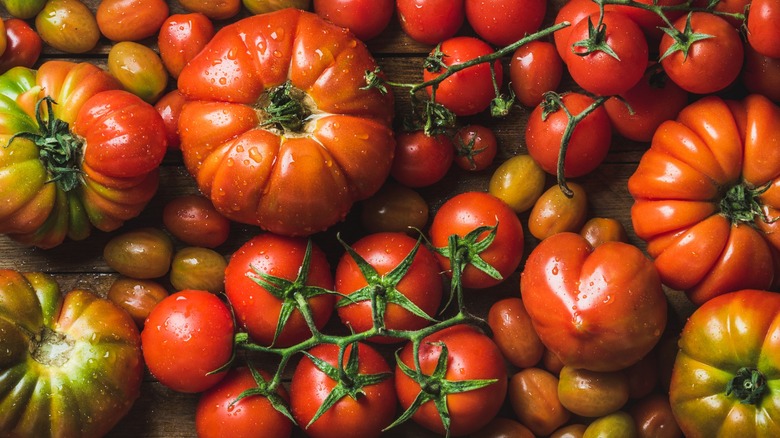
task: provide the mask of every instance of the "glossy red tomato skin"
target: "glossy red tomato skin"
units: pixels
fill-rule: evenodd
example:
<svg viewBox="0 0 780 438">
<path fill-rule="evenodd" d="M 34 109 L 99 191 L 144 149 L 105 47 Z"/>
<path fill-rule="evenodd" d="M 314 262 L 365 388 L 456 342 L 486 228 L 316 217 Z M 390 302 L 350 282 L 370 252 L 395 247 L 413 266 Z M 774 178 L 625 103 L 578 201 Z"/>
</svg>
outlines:
<svg viewBox="0 0 780 438">
<path fill-rule="evenodd" d="M 178 239 L 189 245 L 210 248 L 215 248 L 226 242 L 230 233 L 230 221 L 218 213 L 207 198 L 197 195 L 182 195 L 171 200 L 164 206 L 162 219 L 166 229 Z"/>
<path fill-rule="evenodd" d="M 396 149 L 390 174 L 395 180 L 407 187 L 416 188 L 429 186 L 441 180 L 450 169 L 454 160 L 455 152 L 452 140 L 446 134 L 430 135 L 426 134 L 422 131 L 414 131 L 410 132 L 401 132 L 396 135 Z"/>
<path fill-rule="evenodd" d="M 424 44 L 435 45 L 455 35 L 464 23 L 465 19 L 464 0 L 396 0 L 396 10 L 402 30 L 413 39 Z"/>
<path fill-rule="evenodd" d="M 195 426 L 198 436 L 202 438 L 216 438 L 224 436 L 226 431 L 230 431 L 230 435 L 235 438 L 250 438 L 260 436 L 286 438 L 292 435 L 293 425 L 290 420 L 274 408 L 268 398 L 259 394 L 245 397 L 233 405 L 243 391 L 256 388 L 257 384 L 250 370 L 245 367 L 230 369 L 225 378 L 202 394 L 199 398 L 195 414 Z M 281 384 L 277 390 L 277 394 L 285 400 L 289 398 L 286 390 Z M 270 381 L 271 375 L 263 370 L 257 370 L 264 380 Z"/>
<path fill-rule="evenodd" d="M 395 10 L 395 0 L 313 0 L 313 6 L 314 12 L 337 25 L 347 28 L 364 42 L 380 35 L 389 24 Z"/>
<path fill-rule="evenodd" d="M 650 260 L 635 246 L 620 242 L 606 242 L 593 249 L 583 237 L 575 233 L 563 232 L 546 238 L 529 255 L 522 273 L 520 286 L 522 298 L 541 340 L 567 366 L 595 371 L 616 371 L 636 363 L 654 347 L 663 333 L 667 319 L 667 302 L 658 274 Z"/>
<path fill-rule="evenodd" d="M 555 45 L 560 57 L 564 60 L 573 49 L 568 44 L 569 37 L 574 27 L 579 21 L 588 16 L 599 12 L 599 8 L 597 4 L 590 0 L 570 0 L 563 5 L 557 12 L 555 20 L 556 25 L 567 21 L 570 25 L 555 32 L 553 36 Z"/>
<path fill-rule="evenodd" d="M 422 341 L 419 351 L 421 370 L 425 375 L 432 375 L 441 354 L 441 344 L 446 345 L 448 352 L 445 379 L 454 381 L 480 379 L 497 379 L 494 383 L 480 389 L 447 395 L 447 406 L 451 417 L 450 432 L 451 436 L 463 436 L 476 431 L 488 424 L 498 413 L 506 397 L 508 382 L 507 370 L 499 349 L 489 337 L 469 325 L 456 325 L 432 334 Z M 407 376 L 396 365 L 395 378 L 395 386 L 401 407 L 406 409 L 420 392 L 419 384 Z M 445 433 L 440 417 L 433 402 L 424 403 L 411 419 L 424 427 L 439 434 Z M 401 361 L 414 370 L 412 343 L 407 343 L 398 356 Z"/>
<path fill-rule="evenodd" d="M 168 296 L 155 306 L 146 321 L 141 336 L 144 359 L 149 370 L 163 385 L 176 391 L 188 393 L 201 392 L 211 387 L 224 378 L 226 371 L 210 374 L 227 363 L 231 358 L 233 350 L 233 338 L 235 330 L 232 314 L 228 306 L 212 293 L 198 290 L 184 290 Z"/>
<path fill-rule="evenodd" d="M 519 102 L 528 107 L 534 107 L 542 102 L 544 93 L 557 90 L 563 75 L 563 62 L 553 43 L 536 40 L 523 45 L 515 51 L 509 65 L 510 84 Z"/>
<path fill-rule="evenodd" d="M 183 68 L 194 56 L 198 54 L 213 37 L 215 33 L 212 21 L 204 13 L 193 12 L 169 15 L 161 25 L 157 38 L 160 56 L 166 68 L 173 78 L 178 78 Z"/>
<path fill-rule="evenodd" d="M 225 272 L 225 292 L 235 312 L 237 321 L 248 333 L 254 341 L 267 346 L 273 343 L 282 303 L 283 302 L 253 280 L 256 276 L 254 270 L 292 281 L 296 279 L 303 261 L 307 243 L 307 239 L 281 236 L 270 233 L 262 233 L 252 238 L 242 245 L 231 257 Z M 333 286 L 333 278 L 328 261 L 324 253 L 317 245 L 313 244 L 310 265 L 306 284 L 331 290 Z M 276 346 L 288 346 L 304 340 L 311 335 L 305 320 L 298 310 L 295 310 L 274 344 Z M 309 303 L 317 327 L 323 327 L 333 312 L 335 297 L 329 293 L 309 299 Z"/>
<path fill-rule="evenodd" d="M 747 20 L 747 35 L 748 43 L 758 52 L 766 56 L 774 58 L 780 58 L 780 42 L 777 37 L 780 32 L 780 3 L 776 0 L 754 0 L 750 2 L 750 7 Z"/>
<path fill-rule="evenodd" d="M 455 195 L 444 203 L 435 214 L 429 232 L 431 244 L 436 248 L 447 248 L 449 236 L 454 234 L 462 237 L 482 226 L 497 226 L 495 240 L 487 249 L 480 253 L 480 257 L 496 269 L 503 279 L 494 279 L 470 264 L 464 270 L 461 277 L 464 288 L 487 288 L 500 283 L 517 269 L 523 257 L 524 234 L 522 224 L 516 214 L 506 203 L 487 193 L 471 191 Z M 449 259 L 437 253 L 440 265 L 451 275 Z M 479 242 L 486 236 L 487 232 L 480 237 Z"/>
<path fill-rule="evenodd" d="M 496 96 L 489 63 L 482 63 L 462 70 L 443 80 L 438 86 L 435 97 L 435 101 L 443 105 L 458 116 L 465 116 L 472 115 L 485 111 Z M 493 52 L 492 47 L 485 42 L 477 38 L 468 36 L 457 36 L 441 42 L 440 49 L 445 55 L 442 61 L 446 66 L 460 64 Z M 493 64 L 497 84 L 501 85 L 503 80 L 503 67 L 498 59 Z M 439 76 L 444 72 L 443 68 L 433 72 L 423 70 L 423 81 L 429 81 Z M 432 87 L 425 88 L 430 97 L 432 94 Z"/>
<path fill-rule="evenodd" d="M 304 357 L 298 364 L 293 374 L 290 389 L 291 409 L 292 415 L 310 438 L 338 438 L 346 436 L 377 438 L 381 435 L 382 430 L 393 422 L 397 401 L 392 376 L 376 384 L 363 386 L 364 393 L 356 399 L 346 395 L 318 418 L 315 422 L 310 424 L 311 420 L 337 382 L 315 366 L 311 359 Z M 342 364 L 338 363 L 339 347 L 334 344 L 321 344 L 309 350 L 310 354 L 336 367 L 346 367 L 347 359 L 354 345 L 358 347 L 358 373 L 366 375 L 384 373 L 392 374 L 392 370 L 383 357 L 368 344 L 357 343 L 346 347 Z"/>
<path fill-rule="evenodd" d="M 176 88 L 165 94 L 156 102 L 154 106 L 162 118 L 165 128 L 167 147 L 172 150 L 179 150 L 180 146 L 180 140 L 178 132 L 178 120 L 183 106 L 186 100 Z"/>
<path fill-rule="evenodd" d="M 96 20 L 101 33 L 112 41 L 136 41 L 151 37 L 158 33 L 164 21 L 169 15 L 168 3 L 163 0 L 102 0 L 96 11 Z"/>
<path fill-rule="evenodd" d="M 570 138 L 564 164 L 564 177 L 573 178 L 585 175 L 594 170 L 604 159 L 609 151 L 612 138 L 612 127 L 605 109 L 601 106 L 584 118 L 575 128 Z M 560 108 L 543 119 L 543 108 L 541 104 L 533 110 L 529 118 L 525 133 L 525 140 L 529 153 L 546 172 L 556 176 L 558 158 L 562 139 L 568 119 L 564 111 Z M 563 95 L 562 101 L 572 114 L 579 114 L 594 102 L 592 98 L 582 93 L 570 92 Z"/>
<path fill-rule="evenodd" d="M 459 129 L 454 138 L 455 157 L 454 161 L 456 165 L 465 170 L 476 172 L 484 170 L 492 165 L 498 152 L 498 140 L 493 129 L 485 125 L 473 124 L 469 124 Z"/>
<path fill-rule="evenodd" d="M 6 48 L 0 57 L 0 73 L 3 73 L 13 67 L 20 66 L 32 68 L 38 60 L 42 49 L 42 41 L 40 37 L 32 27 L 23 20 L 16 18 L 10 18 L 4 21 L 5 28 Z"/>
<path fill-rule="evenodd" d="M 438 261 L 432 252 L 424 245 L 419 247 L 411 265 L 406 274 L 395 288 L 431 317 L 435 317 L 441 303 L 443 287 Z M 375 233 L 365 236 L 350 246 L 374 268 L 379 275 L 384 276 L 397 267 L 412 250 L 417 240 L 403 233 Z M 338 300 L 349 300 L 349 295 L 369 284 L 352 257 L 345 253 L 340 260 L 336 268 L 335 279 L 335 291 L 345 295 Z M 371 300 L 364 300 L 337 309 L 340 319 L 357 334 L 373 327 Z M 430 324 L 430 322 L 413 314 L 395 303 L 389 303 L 384 315 L 386 328 L 394 330 L 417 330 Z M 370 340 L 384 343 L 398 341 L 392 338 L 381 337 Z"/>
<path fill-rule="evenodd" d="M 527 34 L 531 34 L 539 30 L 547 10 L 547 2 L 543 0 L 493 0 L 489 1 L 483 0 L 465 0 L 465 12 L 466 20 L 478 35 L 487 42 L 500 47 L 509 45 L 522 38 Z"/>
</svg>

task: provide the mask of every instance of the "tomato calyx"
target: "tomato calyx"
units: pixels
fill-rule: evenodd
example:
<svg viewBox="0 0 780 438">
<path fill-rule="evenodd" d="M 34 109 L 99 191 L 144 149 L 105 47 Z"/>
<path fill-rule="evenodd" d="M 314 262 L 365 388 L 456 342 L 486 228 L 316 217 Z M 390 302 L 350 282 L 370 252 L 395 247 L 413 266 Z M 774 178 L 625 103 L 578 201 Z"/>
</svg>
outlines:
<svg viewBox="0 0 780 438">
<path fill-rule="evenodd" d="M 719 204 L 720 213 L 730 220 L 732 224 L 749 223 L 754 223 L 756 217 L 760 217 L 767 223 L 771 223 L 776 221 L 780 218 L 771 218 L 767 216 L 759 199 L 761 195 L 769 189 L 771 185 L 770 182 L 764 185 L 756 188 L 749 187 L 746 183 L 739 183 L 728 189 Z"/>
<path fill-rule="evenodd" d="M 602 22 L 603 16 L 603 10 L 601 15 L 600 13 L 598 24 L 594 25 L 590 16 L 588 18 L 588 38 L 573 43 L 572 51 L 575 55 L 582 56 L 586 56 L 596 52 L 601 51 L 605 53 L 619 61 L 620 59 L 616 52 L 606 43 L 606 25 Z M 581 48 L 585 50 L 575 50 L 575 48 Z"/>
<path fill-rule="evenodd" d="M 74 342 L 63 334 L 52 330 L 45 326 L 41 331 L 34 336 L 30 344 L 30 351 L 31 357 L 39 363 L 48 366 L 58 367 L 63 365 L 70 359 L 70 353 L 74 347 Z"/>
<path fill-rule="evenodd" d="M 57 103 L 49 96 L 45 96 L 36 103 L 35 111 L 36 119 L 40 132 L 20 132 L 13 135 L 6 144 L 6 148 L 17 138 L 22 138 L 33 142 L 39 149 L 39 157 L 47 171 L 52 176 L 48 182 L 55 182 L 61 190 L 68 192 L 77 187 L 80 181 L 82 151 L 84 143 L 82 139 L 70 132 L 68 123 L 54 117 L 53 104 Z M 42 105 L 45 101 L 46 105 L 45 113 L 49 116 L 44 119 L 44 110 Z"/>
<path fill-rule="evenodd" d="M 502 280 L 503 278 L 499 271 L 483 259 L 480 254 L 489 248 L 495 239 L 498 227 L 498 222 L 492 226 L 479 226 L 462 237 L 455 234 L 449 235 L 447 247 L 434 248 L 434 250 L 443 256 L 449 258 L 452 272 L 452 286 L 450 296 L 450 302 L 455 294 L 460 298 L 463 295 L 455 292 L 462 287 L 461 282 L 461 276 L 463 271 L 469 264 L 496 280 Z M 487 232 L 484 238 L 479 238 Z"/>
<path fill-rule="evenodd" d="M 283 84 L 269 90 L 261 100 L 261 113 L 262 127 L 271 128 L 284 132 L 302 132 L 306 121 L 312 113 L 310 104 L 305 103 L 307 96 L 303 91 L 296 88 L 288 81 Z"/>
<path fill-rule="evenodd" d="M 698 41 L 714 37 L 713 35 L 695 32 L 693 30 L 691 24 L 691 19 L 692 13 L 688 13 L 685 26 L 682 32 L 674 27 L 663 27 L 661 30 L 670 36 L 674 41 L 667 50 L 659 59 L 660 61 L 673 54 L 679 51 L 683 53 L 683 58 L 687 59 L 688 54 L 692 45 Z"/>
<path fill-rule="evenodd" d="M 732 395 L 738 399 L 743 404 L 749 404 L 758 405 L 763 396 L 768 390 L 766 378 L 760 371 L 754 368 L 742 367 L 735 374 L 734 378 L 728 382 L 727 386 L 726 395 Z"/>
<path fill-rule="evenodd" d="M 282 414 L 295 424 L 296 422 L 282 397 L 277 393 L 276 389 L 278 385 L 273 383 L 273 381 L 266 381 L 253 365 L 249 361 L 248 368 L 253 378 L 256 386 L 242 391 L 228 406 L 232 407 L 244 398 L 256 396 L 261 396 L 266 398 L 276 410 Z"/>
</svg>

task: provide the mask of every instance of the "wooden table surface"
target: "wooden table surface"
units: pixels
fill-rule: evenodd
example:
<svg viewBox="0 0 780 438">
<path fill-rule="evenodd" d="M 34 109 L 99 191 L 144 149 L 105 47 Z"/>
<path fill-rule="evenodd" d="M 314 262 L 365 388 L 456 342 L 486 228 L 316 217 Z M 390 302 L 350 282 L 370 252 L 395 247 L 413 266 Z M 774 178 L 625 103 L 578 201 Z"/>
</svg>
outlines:
<svg viewBox="0 0 780 438">
<path fill-rule="evenodd" d="M 114 233 L 95 232 L 87 240 L 78 242 L 68 241 L 56 248 L 45 250 L 24 247 L 4 236 L 0 236 L 0 267 L 25 271 L 43 271 L 54 275 L 64 291 L 77 287 L 104 294 L 116 276 L 102 259 L 102 247 L 113 235 L 142 226 L 161 226 L 161 209 L 169 199 L 185 193 L 198 193 L 194 183 L 182 165 L 180 153 L 170 151 L 162 164 L 160 190 L 142 214 Z M 197 395 L 176 393 L 160 385 L 148 373 L 143 383 L 141 397 L 130 412 L 108 436 L 115 437 L 194 437 L 194 416 Z M 589 198 L 589 216 L 614 217 L 627 227 L 631 242 L 643 247 L 643 243 L 633 234 L 630 218 L 631 197 L 627 190 L 626 183 L 647 145 L 629 141 L 616 136 L 608 156 L 597 170 L 585 177 L 576 180 L 586 188 Z M 486 190 L 490 176 L 496 166 L 509 157 L 524 152 L 523 132 L 530 109 L 517 106 L 506 119 L 492 119 L 483 115 L 465 118 L 461 122 L 484 123 L 494 129 L 500 142 L 497 160 L 491 168 L 477 173 L 462 171 L 454 166 L 443 181 L 419 191 L 428 202 L 432 215 L 443 201 L 457 193 L 468 190 Z M 388 30 L 367 44 L 390 79 L 399 82 L 421 82 L 421 60 L 432 48 L 416 42 L 404 35 L 394 17 Z M 499 298 L 518 295 L 519 273 L 515 273 L 502 284 L 491 289 L 467 293 L 467 304 L 474 313 L 485 315 L 490 305 Z M 328 252 L 334 262 L 342 254 L 334 238 L 334 230 L 356 237 L 362 234 L 356 215 L 360 207 L 358 203 L 343 224 L 314 237 Z M 111 42 L 103 38 L 94 50 L 77 57 L 45 47 L 39 63 L 52 59 L 86 60 L 104 67 Z M 227 257 L 249 238 L 261 231 L 256 227 L 234 224 L 229 241 L 217 249 Z M 683 321 L 692 307 L 680 292 L 668 290 L 673 321 Z M 431 436 L 410 423 L 387 436 Z M 171 14 L 185 12 L 176 0 L 169 0 Z M 402 111 L 409 98 L 399 93 L 396 104 L 398 111 Z M 526 256 L 537 242 L 530 234 L 526 233 Z M 85 4 L 95 11 L 100 0 L 84 0 Z M 547 23 L 551 23 L 556 9 L 554 3 L 548 11 Z M 156 38 L 151 38 L 142 42 L 156 48 Z M 520 216 L 525 226 L 528 218 L 526 213 Z M 464 27 L 459 34 L 469 34 L 469 29 Z M 168 88 L 176 87 L 172 79 Z M 227 22 L 214 22 L 219 27 Z M 548 186 L 555 182 L 550 176 Z"/>
</svg>

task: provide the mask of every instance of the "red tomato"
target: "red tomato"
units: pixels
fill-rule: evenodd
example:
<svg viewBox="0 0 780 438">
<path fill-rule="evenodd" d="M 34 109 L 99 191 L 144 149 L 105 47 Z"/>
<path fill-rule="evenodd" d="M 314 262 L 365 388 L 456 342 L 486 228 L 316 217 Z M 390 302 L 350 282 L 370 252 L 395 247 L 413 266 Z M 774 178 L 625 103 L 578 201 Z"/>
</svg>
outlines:
<svg viewBox="0 0 780 438">
<path fill-rule="evenodd" d="M 177 78 L 186 64 L 206 46 L 216 32 L 211 21 L 204 13 L 191 13 L 170 15 L 161 25 L 158 36 L 158 46 L 161 58 L 166 68 L 173 78 Z"/>
<path fill-rule="evenodd" d="M 353 437 L 378 438 L 384 428 L 391 424 L 395 415 L 397 399 L 393 386 L 391 368 L 378 352 L 366 344 L 355 343 L 347 346 L 343 354 L 343 360 L 339 364 L 339 347 L 334 344 L 321 344 L 309 350 L 307 355 L 300 360 L 293 374 L 290 386 L 291 409 L 293 416 L 309 437 L 316 438 L 332 438 Z M 330 376 L 339 375 L 339 368 L 348 378 L 336 380 Z M 335 394 L 336 398 L 331 406 L 323 404 Z M 323 364 L 315 364 L 311 357 L 321 360 Z M 326 409 L 316 418 L 321 409 Z M 357 353 L 352 353 L 356 345 Z"/>
<path fill-rule="evenodd" d="M 230 370 L 225 378 L 200 396 L 195 413 L 195 427 L 199 438 L 215 438 L 224 437 L 227 430 L 232 438 L 251 438 L 261 436 L 265 437 L 286 438 L 292 435 L 293 423 L 275 408 L 267 396 L 259 394 L 252 394 L 239 399 L 243 391 L 255 389 L 260 385 L 270 381 L 271 375 L 263 370 L 256 370 L 259 383 L 250 369 L 242 367 Z M 287 400 L 288 396 L 283 386 L 279 384 L 274 394 L 281 401 Z"/>
<path fill-rule="evenodd" d="M 547 0 L 465 0 L 465 12 L 466 20 L 477 34 L 486 41 L 497 46 L 506 46 L 522 38 L 527 34 L 531 34 L 539 30 L 546 13 Z"/>
<path fill-rule="evenodd" d="M 767 57 L 758 53 L 748 44 L 745 49 L 745 62 L 743 67 L 741 80 L 743 85 L 749 92 L 763 95 L 776 102 L 780 102 L 780 58 L 773 58 Z"/>
<path fill-rule="evenodd" d="M 660 51 L 662 53 L 661 64 L 671 79 L 687 91 L 699 94 L 713 93 L 722 90 L 731 84 L 738 76 L 742 67 L 744 50 L 742 41 L 737 29 L 724 19 L 711 13 L 701 12 L 694 12 L 686 16 L 681 17 L 674 22 L 674 28 L 685 35 L 684 31 L 690 19 L 690 32 L 709 35 L 711 37 L 691 41 L 686 51 L 674 48 L 676 39 L 666 33 L 661 40 Z M 684 38 L 691 39 L 690 35 Z"/>
<path fill-rule="evenodd" d="M 474 115 L 487 109 L 492 101 L 496 96 L 491 69 L 487 62 L 470 67 L 453 74 L 438 84 L 435 93 L 435 101 L 443 105 L 458 116 Z M 439 48 L 444 55 L 442 61 L 444 65 L 450 66 L 464 63 L 478 57 L 492 53 L 493 49 L 485 42 L 477 38 L 465 36 L 451 38 L 442 42 Z M 496 60 L 493 65 L 496 83 L 500 87 L 503 80 L 503 69 L 500 61 Z M 430 81 L 444 73 L 443 67 L 433 72 L 424 69 L 423 76 L 424 81 Z M 433 96 L 433 88 L 428 86 L 426 90 L 429 96 Z"/>
<path fill-rule="evenodd" d="M 401 132 L 396 135 L 397 144 L 390 175 L 397 181 L 405 186 L 415 188 L 429 186 L 439 181 L 447 174 L 454 160 L 455 151 L 451 138 L 445 134 L 429 136 L 422 131 L 414 131 L 412 132 Z"/>
<path fill-rule="evenodd" d="M 560 29 L 553 34 L 555 45 L 560 57 L 564 60 L 573 49 L 568 44 L 569 37 L 574 27 L 579 21 L 588 16 L 599 12 L 599 8 L 597 4 L 591 0 L 568 0 L 558 11 L 554 23 L 559 24 L 565 21 L 570 23 L 570 26 Z"/>
<path fill-rule="evenodd" d="M 371 39 L 379 35 L 389 24 L 395 10 L 395 0 L 313 0 L 314 12 L 337 25 L 350 29 L 354 35 L 364 41 Z"/>
<path fill-rule="evenodd" d="M 605 5 L 605 10 L 619 12 L 632 20 L 640 27 L 647 37 L 653 43 L 657 43 L 665 33 L 661 29 L 666 26 L 666 23 L 660 15 L 652 11 L 631 5 L 609 5 Z M 639 3 L 648 5 L 669 6 L 675 6 L 684 3 L 684 0 L 635 0 Z M 673 10 L 665 9 L 664 14 L 670 21 L 674 21 L 686 12 L 682 10 Z"/>
<path fill-rule="evenodd" d="M 455 35 L 462 25 L 465 19 L 464 0 L 396 0 L 396 9 L 402 30 L 413 39 L 422 43 L 430 45 L 435 45 Z"/>
<path fill-rule="evenodd" d="M 320 289 L 333 290 L 333 280 L 329 264 L 324 253 L 316 245 L 312 244 L 308 271 L 301 272 L 307 246 L 307 239 L 279 236 L 269 232 L 254 237 L 241 246 L 231 257 L 225 272 L 225 292 L 233 307 L 238 323 L 243 326 L 254 341 L 263 345 L 288 346 L 302 341 L 312 335 L 295 302 L 295 294 L 302 294 L 307 300 L 317 327 L 323 327 L 332 314 L 335 298 L 333 294 L 319 294 L 311 297 L 310 292 Z M 282 322 L 284 328 L 276 335 L 282 309 L 293 310 L 287 320 Z M 271 276 L 268 280 L 270 284 L 261 285 L 264 275 Z"/>
<path fill-rule="evenodd" d="M 449 415 L 449 435 L 462 436 L 475 432 L 488 424 L 499 412 L 507 393 L 507 372 L 501 352 L 490 338 L 469 325 L 456 325 L 431 334 L 421 341 L 418 356 L 421 368 L 416 371 L 411 341 L 399 352 L 395 376 L 395 385 L 401 407 L 407 410 L 420 394 L 426 400 L 413 415 L 412 420 L 426 428 L 440 434 L 447 433 L 435 404 L 436 399 L 446 404 Z M 455 383 L 481 379 L 494 381 L 481 388 L 449 393 L 442 386 L 442 380 Z M 447 354 L 443 369 L 439 369 L 440 357 L 446 350 Z M 408 370 L 414 377 L 408 376 L 404 369 Z"/>
<path fill-rule="evenodd" d="M 563 62 L 554 45 L 549 42 L 536 40 L 523 45 L 516 50 L 512 56 L 509 66 L 510 84 L 519 102 L 528 107 L 534 107 L 542 102 L 544 93 L 548 91 L 555 91 L 559 86 L 563 73 Z"/>
<path fill-rule="evenodd" d="M 113 41 L 138 41 L 152 36 L 158 33 L 163 23 L 169 14 L 168 4 L 163 0 L 102 0 L 97 7 L 96 18 L 99 29 L 104 36 Z"/>
<path fill-rule="evenodd" d="M 33 28 L 24 21 L 16 18 L 12 18 L 4 20 L 6 45 L 5 51 L 0 56 L 0 74 L 5 72 L 13 67 L 20 66 L 32 68 L 38 60 L 42 47 L 42 41 L 40 37 Z"/>
<path fill-rule="evenodd" d="M 171 200 L 164 205 L 162 221 L 166 228 L 178 239 L 186 244 L 201 247 L 214 248 L 222 244 L 227 240 L 230 230 L 230 221 L 218 213 L 209 200 L 199 195 L 182 195 Z"/>
<path fill-rule="evenodd" d="M 605 12 L 602 18 L 601 27 L 596 28 L 596 35 L 590 35 L 591 26 L 598 26 L 599 14 L 593 14 L 579 21 L 572 29 L 566 44 L 573 48 L 563 59 L 574 81 L 584 89 L 594 94 L 606 96 L 623 93 L 633 87 L 643 76 L 648 59 L 648 46 L 644 35 L 638 25 L 624 15 L 614 12 Z M 579 45 L 585 41 L 587 46 Z"/>
<path fill-rule="evenodd" d="M 612 128 L 606 111 L 602 105 L 589 114 L 575 127 L 569 140 L 564 163 L 564 177 L 571 178 L 582 176 L 594 170 L 604 159 L 609 151 L 612 137 Z M 553 175 L 557 175 L 557 168 L 563 135 L 569 118 L 561 107 L 545 117 L 545 102 L 534 109 L 529 118 L 525 133 L 525 139 L 528 152 L 545 171 Z M 584 94 L 571 92 L 562 95 L 562 102 L 572 115 L 577 115 L 594 103 L 594 99 Z"/>
<path fill-rule="evenodd" d="M 780 0 L 751 0 L 750 7 L 747 19 L 747 40 L 751 47 L 757 52 L 769 57 L 776 58 L 780 58 L 780 28 Z"/>
<path fill-rule="evenodd" d="M 492 129 L 484 125 L 470 124 L 459 129 L 456 133 L 454 139 L 455 155 L 455 162 L 460 168 L 470 171 L 480 171 L 485 169 L 492 165 L 498 151 L 498 140 Z"/>
<path fill-rule="evenodd" d="M 374 327 L 372 300 L 382 301 L 384 327 L 391 330 L 416 330 L 429 325 L 440 306 L 443 286 L 438 261 L 432 252 L 424 245 L 418 246 L 410 264 L 404 267 L 407 258 L 415 248 L 417 241 L 404 233 L 376 233 L 363 237 L 351 247 L 360 260 L 360 265 L 350 251 L 344 254 L 338 264 L 335 275 L 335 291 L 346 296 L 339 297 L 337 305 L 338 314 L 343 323 L 359 334 Z M 396 338 L 376 337 L 371 341 L 384 342 L 395 342 Z M 365 271 L 372 272 L 368 276 Z"/>
<path fill-rule="evenodd" d="M 417 191 L 389 180 L 377 193 L 361 203 L 361 223 L 364 229 L 369 232 L 403 232 L 415 235 L 428 224 L 429 208 L 427 202 Z"/>
<path fill-rule="evenodd" d="M 176 88 L 161 97 L 154 106 L 162 118 L 164 124 L 168 148 L 178 150 L 180 147 L 180 140 L 178 132 L 178 122 L 181 110 L 186 100 L 182 94 Z"/>
<path fill-rule="evenodd" d="M 621 242 L 605 242 L 594 249 L 580 234 L 564 232 L 546 238 L 529 255 L 522 273 L 520 287 L 523 301 L 541 341 L 567 366 L 595 371 L 613 371 L 622 369 L 636 363 L 652 350 L 662 335 L 667 321 L 667 301 L 657 272 L 652 263 L 637 247 Z"/>
<path fill-rule="evenodd" d="M 195 290 L 184 290 L 166 297 L 155 306 L 146 321 L 141 336 L 143 355 L 148 369 L 159 382 L 175 391 L 191 393 L 203 391 L 213 386 L 225 376 L 226 371 L 211 373 L 227 363 L 232 358 L 234 330 L 233 317 L 229 307 L 215 295 L 205 291 Z"/>
<path fill-rule="evenodd" d="M 523 256 L 524 238 L 522 225 L 516 214 L 506 203 L 487 193 L 481 192 L 465 192 L 454 196 L 448 200 L 439 208 L 434 217 L 429 231 L 431 244 L 437 249 L 437 256 L 442 267 L 452 276 L 452 268 L 449 257 L 440 252 L 448 248 L 450 235 L 459 235 L 458 244 L 469 248 L 466 260 L 457 260 L 462 263 L 463 271 L 461 277 L 462 285 L 467 288 L 485 288 L 496 285 L 505 279 L 517 269 Z M 487 247 L 483 247 L 490 232 L 484 231 L 475 236 L 469 235 L 481 227 L 496 227 L 495 238 Z M 493 275 L 487 274 L 485 270 L 492 271 Z"/>
</svg>

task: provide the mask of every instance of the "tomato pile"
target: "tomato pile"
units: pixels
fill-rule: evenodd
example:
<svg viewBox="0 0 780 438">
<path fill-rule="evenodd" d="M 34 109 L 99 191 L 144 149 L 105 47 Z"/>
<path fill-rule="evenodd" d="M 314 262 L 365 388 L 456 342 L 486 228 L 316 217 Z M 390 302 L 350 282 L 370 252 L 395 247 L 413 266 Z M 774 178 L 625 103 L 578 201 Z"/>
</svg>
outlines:
<svg viewBox="0 0 780 438">
<path fill-rule="evenodd" d="M 95 294 L 80 288 L 64 293 L 50 274 L 0 269 L 0 435 L 100 437 L 111 433 L 141 397 L 144 370 L 165 390 L 198 400 L 189 418 L 198 437 L 292 437 L 467 436 L 474 437 L 780 437 L 780 210 L 780 2 L 776 0 L 573 0 L 551 3 L 544 0 L 177 0 L 1 0 L 4 14 L 0 34 L 0 232 L 29 251 L 48 251 L 105 236 L 100 259 L 111 272 L 111 286 Z M 638 144 L 642 155 L 627 180 L 631 224 L 593 214 L 587 179 L 600 171 L 616 140 Z M 372 51 L 391 31 L 420 48 L 414 83 L 393 76 L 394 53 L 376 58 Z M 166 164 L 180 167 L 194 192 L 160 199 Z M 431 201 L 454 174 L 481 179 L 486 184 Z M 498 122 L 522 111 L 519 145 L 508 145 Z M 675 293 L 690 309 L 682 316 L 669 299 Z M 151 204 L 162 208 L 153 221 L 144 220 Z"/>
</svg>

